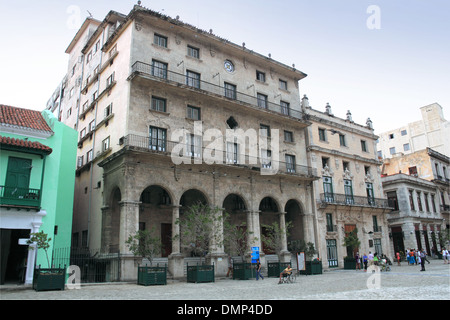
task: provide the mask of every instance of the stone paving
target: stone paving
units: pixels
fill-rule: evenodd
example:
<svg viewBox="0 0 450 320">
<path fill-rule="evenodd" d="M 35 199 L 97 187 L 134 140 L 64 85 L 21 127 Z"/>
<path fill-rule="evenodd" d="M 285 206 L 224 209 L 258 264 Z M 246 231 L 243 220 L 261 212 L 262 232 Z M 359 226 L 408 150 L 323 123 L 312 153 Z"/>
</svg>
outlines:
<svg viewBox="0 0 450 320">
<path fill-rule="evenodd" d="M 82 285 L 80 289 L 75 289 L 60 291 L 36 292 L 29 287 L 19 286 L 0 286 L 1 300 L 149 300 L 243 300 L 339 300 L 450 300 L 450 264 L 443 264 L 442 260 L 431 260 L 430 264 L 425 265 L 426 271 L 421 273 L 419 265 L 408 266 L 404 261 L 400 267 L 395 264 L 390 272 L 371 273 L 362 271 L 347 270 L 337 269 L 325 272 L 321 275 L 299 276 L 294 284 L 278 284 L 278 278 L 266 278 L 262 280 L 233 280 L 226 278 L 219 278 L 213 283 L 198 284 L 181 281 L 169 280 L 166 286 L 140 286 L 133 283 L 121 283 Z"/>
</svg>

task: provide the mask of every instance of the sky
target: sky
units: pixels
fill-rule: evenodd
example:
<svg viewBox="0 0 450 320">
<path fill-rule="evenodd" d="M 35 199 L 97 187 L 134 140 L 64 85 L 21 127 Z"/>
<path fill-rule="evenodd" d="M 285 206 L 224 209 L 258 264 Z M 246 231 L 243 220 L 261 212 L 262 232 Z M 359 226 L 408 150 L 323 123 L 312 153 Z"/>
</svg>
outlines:
<svg viewBox="0 0 450 320">
<path fill-rule="evenodd" d="M 376 133 L 388 131 L 421 119 L 420 107 L 437 102 L 443 107 L 445 119 L 450 120 L 450 1 L 446 0 L 230 0 L 142 0 L 142 6 L 172 17 L 180 16 L 180 20 L 204 30 L 212 29 L 214 34 L 239 45 L 245 42 L 247 48 L 289 66 L 293 65 L 309 76 L 299 82 L 300 96 L 307 94 L 311 107 L 324 112 L 328 102 L 335 116 L 345 118 L 349 109 L 356 123 L 365 124 L 367 118 L 371 118 Z M 102 21 L 110 9 L 127 15 L 137 1 L 127 0 L 50 0 L 10 2 L 0 0 L 0 103 L 29 109 L 42 110 L 67 71 L 69 56 L 64 52 L 80 26 L 88 15 Z"/>
</svg>

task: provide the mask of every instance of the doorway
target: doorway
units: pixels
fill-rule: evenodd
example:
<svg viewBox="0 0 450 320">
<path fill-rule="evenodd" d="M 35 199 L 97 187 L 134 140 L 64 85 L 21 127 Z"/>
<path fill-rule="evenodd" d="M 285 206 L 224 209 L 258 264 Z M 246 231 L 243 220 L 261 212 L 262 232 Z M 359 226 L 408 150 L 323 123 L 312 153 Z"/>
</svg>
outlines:
<svg viewBox="0 0 450 320">
<path fill-rule="evenodd" d="M 30 238 L 30 230 L 22 229 L 1 229 L 1 243 L 0 266 L 0 271 L 1 277 L 0 284 L 11 283 L 24 283 L 26 270 L 27 260 L 29 250 L 27 245 L 19 245 L 19 239 L 26 239 Z"/>
</svg>

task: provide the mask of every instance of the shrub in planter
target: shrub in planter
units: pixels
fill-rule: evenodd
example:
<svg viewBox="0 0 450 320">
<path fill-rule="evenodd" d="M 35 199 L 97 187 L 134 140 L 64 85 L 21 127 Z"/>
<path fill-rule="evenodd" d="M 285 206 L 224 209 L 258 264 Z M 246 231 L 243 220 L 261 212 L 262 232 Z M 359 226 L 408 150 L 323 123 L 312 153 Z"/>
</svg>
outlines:
<svg viewBox="0 0 450 320">
<path fill-rule="evenodd" d="M 204 282 L 215 282 L 214 268 L 214 264 L 212 265 L 203 265 L 187 266 L 187 282 L 201 283 Z"/>
<path fill-rule="evenodd" d="M 33 282 L 33 289 L 37 291 L 58 290 L 64 290 L 65 286 L 66 276 L 66 267 L 62 268 L 50 268 L 50 264 L 48 254 L 48 250 L 50 247 L 51 238 L 47 238 L 49 236 L 42 231 L 36 233 L 32 233 L 30 238 L 26 243 L 30 245 L 28 249 L 33 250 L 36 248 L 39 250 L 44 250 L 47 260 L 48 268 L 43 268 L 39 267 L 34 269 Z"/>
</svg>

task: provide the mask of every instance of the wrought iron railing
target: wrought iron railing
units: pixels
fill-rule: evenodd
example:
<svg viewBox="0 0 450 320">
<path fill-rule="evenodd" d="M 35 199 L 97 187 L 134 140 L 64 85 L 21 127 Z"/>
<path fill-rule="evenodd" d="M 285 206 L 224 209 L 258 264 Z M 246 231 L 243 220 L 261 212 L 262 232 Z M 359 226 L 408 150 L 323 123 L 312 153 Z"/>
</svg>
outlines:
<svg viewBox="0 0 450 320">
<path fill-rule="evenodd" d="M 310 178 L 317 177 L 317 170 L 311 167 L 300 165 L 290 162 L 286 162 L 278 160 L 273 157 L 269 158 L 256 157 L 245 154 L 230 152 L 203 147 L 199 145 L 185 144 L 181 142 L 168 141 L 163 139 L 158 139 L 130 134 L 122 138 L 120 142 L 123 146 L 139 149 L 146 152 L 150 152 L 162 154 L 172 157 L 172 160 L 181 161 L 177 164 L 185 163 L 186 164 L 220 164 L 234 166 L 245 166 L 261 170 L 261 173 L 269 175 L 278 174 L 285 174 L 303 176 Z"/>
<path fill-rule="evenodd" d="M 235 100 L 239 102 L 244 103 L 258 109 L 268 110 L 280 114 L 298 119 L 304 119 L 304 115 L 301 111 L 292 109 L 286 105 L 283 105 L 271 102 L 266 99 L 263 99 L 240 92 L 229 87 L 224 87 L 189 76 L 171 71 L 164 67 L 153 65 L 137 61 L 132 65 L 131 76 L 137 75 L 141 75 L 151 79 L 166 82 L 171 82 L 180 85 L 203 91 L 224 97 L 230 100 Z"/>
<path fill-rule="evenodd" d="M 320 202 L 323 204 L 348 205 L 346 206 L 363 206 L 370 207 L 387 208 L 391 208 L 389 204 L 387 199 L 359 196 L 355 196 L 343 194 L 329 193 L 321 193 L 320 196 Z"/>
<path fill-rule="evenodd" d="M 22 188 L 5 186 L 0 186 L 0 204 L 5 205 L 29 206 L 34 207 L 39 207 L 41 200 L 41 189 L 26 188 Z"/>
</svg>

